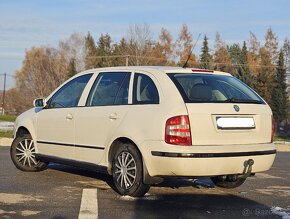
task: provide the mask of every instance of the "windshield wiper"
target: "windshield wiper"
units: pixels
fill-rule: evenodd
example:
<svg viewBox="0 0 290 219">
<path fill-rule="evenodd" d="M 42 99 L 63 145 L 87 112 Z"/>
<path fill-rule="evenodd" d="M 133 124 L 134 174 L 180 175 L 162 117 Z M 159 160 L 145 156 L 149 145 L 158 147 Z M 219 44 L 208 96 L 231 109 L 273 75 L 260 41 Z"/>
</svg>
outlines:
<svg viewBox="0 0 290 219">
<path fill-rule="evenodd" d="M 236 103 L 248 103 L 259 104 L 263 104 L 263 102 L 259 100 L 243 99 L 230 98 L 226 100 L 223 102 Z"/>
</svg>

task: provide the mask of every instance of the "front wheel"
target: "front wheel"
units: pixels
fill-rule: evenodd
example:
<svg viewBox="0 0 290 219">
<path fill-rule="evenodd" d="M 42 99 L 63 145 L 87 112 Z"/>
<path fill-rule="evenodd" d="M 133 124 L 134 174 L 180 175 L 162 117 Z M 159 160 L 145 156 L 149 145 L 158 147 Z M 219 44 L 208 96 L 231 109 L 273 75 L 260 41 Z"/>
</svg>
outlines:
<svg viewBox="0 0 290 219">
<path fill-rule="evenodd" d="M 30 172 L 39 171 L 45 169 L 47 165 L 44 163 L 36 159 L 35 154 L 36 153 L 35 149 L 34 142 L 30 134 L 24 134 L 23 136 L 19 136 L 15 138 L 11 146 L 10 151 L 10 155 L 13 162 L 16 167 L 21 170 Z"/>
<path fill-rule="evenodd" d="M 112 172 L 115 188 L 119 194 L 124 195 L 129 195 L 135 197 L 140 197 L 145 195 L 151 187 L 143 183 L 143 168 L 141 155 L 134 145 L 126 143 L 128 144 L 120 144 L 118 148 L 113 157 L 112 166 Z"/>
<path fill-rule="evenodd" d="M 245 182 L 246 178 L 240 178 L 235 175 L 232 175 L 228 176 L 221 176 L 211 177 L 212 182 L 218 187 L 229 189 L 238 187 L 242 185 Z"/>
</svg>

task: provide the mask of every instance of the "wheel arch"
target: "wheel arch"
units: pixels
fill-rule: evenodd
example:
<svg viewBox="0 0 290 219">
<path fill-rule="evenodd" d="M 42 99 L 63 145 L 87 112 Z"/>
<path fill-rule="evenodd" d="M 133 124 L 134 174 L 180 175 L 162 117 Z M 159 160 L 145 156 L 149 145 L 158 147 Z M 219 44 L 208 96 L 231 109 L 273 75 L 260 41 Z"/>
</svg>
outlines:
<svg viewBox="0 0 290 219">
<path fill-rule="evenodd" d="M 37 148 L 37 144 L 36 139 L 37 141 L 36 135 L 35 122 L 34 118 L 30 118 L 28 115 L 28 118 L 26 118 L 22 116 L 21 118 L 16 120 L 14 134 L 14 139 L 19 136 L 22 136 L 24 134 L 30 134 L 35 143 L 35 147 Z"/>
<path fill-rule="evenodd" d="M 112 168 L 112 164 L 113 156 L 116 151 L 118 147 L 118 144 L 123 143 L 123 144 L 128 143 L 132 144 L 137 149 L 140 154 L 142 158 L 143 165 L 144 167 L 143 157 L 141 152 L 137 145 L 134 141 L 127 137 L 118 137 L 118 138 L 114 140 L 110 146 L 107 156 L 108 161 L 107 166 L 108 164 L 107 170 L 108 168 L 108 172 L 111 176 L 112 172 L 111 173 Z"/>
<path fill-rule="evenodd" d="M 23 136 L 25 134 L 31 134 L 29 130 L 24 126 L 20 126 L 20 128 L 19 126 L 15 133 L 15 138 L 21 136 Z"/>
</svg>

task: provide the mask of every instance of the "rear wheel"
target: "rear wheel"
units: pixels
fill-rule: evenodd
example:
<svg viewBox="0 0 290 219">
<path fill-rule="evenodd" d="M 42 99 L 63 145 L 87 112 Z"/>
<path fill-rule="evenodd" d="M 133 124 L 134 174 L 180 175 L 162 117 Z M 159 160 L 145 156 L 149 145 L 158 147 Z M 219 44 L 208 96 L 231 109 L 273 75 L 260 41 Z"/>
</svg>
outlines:
<svg viewBox="0 0 290 219">
<path fill-rule="evenodd" d="M 119 194 L 124 195 L 129 195 L 135 197 L 140 197 L 147 193 L 150 188 L 150 186 L 143 183 L 143 168 L 141 155 L 134 145 L 130 144 L 120 144 L 118 148 L 113 157 L 112 166 L 112 172 L 115 188 Z"/>
<path fill-rule="evenodd" d="M 39 171 L 45 169 L 47 165 L 44 163 L 37 160 L 35 156 L 36 151 L 35 150 L 34 142 L 30 134 L 24 134 L 24 135 L 16 137 L 11 146 L 10 151 L 11 158 L 15 166 L 19 169 L 23 171 L 33 172 L 34 171 Z"/>
<path fill-rule="evenodd" d="M 211 177 L 212 182 L 218 187 L 225 188 L 229 189 L 238 187 L 242 185 L 245 182 L 246 178 L 240 178 L 236 176 L 238 175 L 231 175 L 227 176 L 221 176 Z"/>
</svg>

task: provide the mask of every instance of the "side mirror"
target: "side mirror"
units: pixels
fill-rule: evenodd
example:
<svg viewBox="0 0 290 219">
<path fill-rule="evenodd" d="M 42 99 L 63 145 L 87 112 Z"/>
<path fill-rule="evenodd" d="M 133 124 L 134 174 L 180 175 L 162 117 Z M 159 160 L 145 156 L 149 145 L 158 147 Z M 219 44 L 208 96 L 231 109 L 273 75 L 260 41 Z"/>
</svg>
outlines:
<svg viewBox="0 0 290 219">
<path fill-rule="evenodd" d="M 35 99 L 33 102 L 34 107 L 44 107 L 46 104 L 46 99 Z"/>
</svg>

